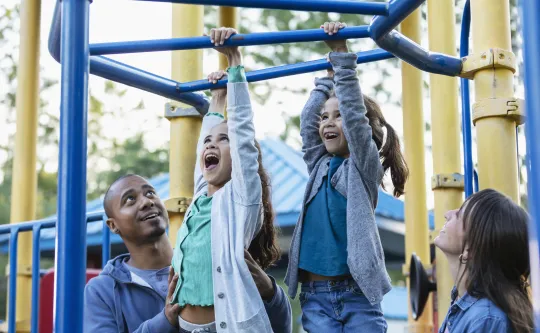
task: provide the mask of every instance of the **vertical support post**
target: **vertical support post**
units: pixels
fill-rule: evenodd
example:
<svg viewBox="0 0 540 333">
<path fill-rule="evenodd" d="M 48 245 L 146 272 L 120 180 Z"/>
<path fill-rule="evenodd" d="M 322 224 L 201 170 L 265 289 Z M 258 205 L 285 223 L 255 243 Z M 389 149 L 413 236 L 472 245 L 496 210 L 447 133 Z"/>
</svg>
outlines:
<svg viewBox="0 0 540 333">
<path fill-rule="evenodd" d="M 480 177 L 480 189 L 493 188 L 511 197 L 514 201 L 519 202 L 519 188 L 517 164 L 516 135 L 516 123 L 515 119 L 501 115 L 507 113 L 507 102 L 497 104 L 497 110 L 491 107 L 492 116 L 481 118 L 476 121 L 478 161 L 478 173 Z M 471 6 L 473 41 L 473 53 L 477 55 L 496 48 L 511 52 L 511 38 L 509 0 L 476 0 L 471 2 Z M 514 96 L 512 71 L 507 68 L 487 68 L 477 71 L 474 75 L 476 102 L 480 103 L 492 100 L 506 100 Z"/>
<path fill-rule="evenodd" d="M 102 218 L 102 268 L 104 268 L 110 259 L 111 244 L 110 239 L 110 230 L 106 224 L 107 216 L 104 214 Z"/>
<path fill-rule="evenodd" d="M 540 94 L 540 66 L 537 61 L 540 53 L 540 2 L 533 0 L 521 0 L 521 15 L 523 27 L 524 42 L 524 66 L 526 105 L 526 114 L 528 122 L 526 126 L 527 156 L 529 166 L 528 171 L 528 206 L 532 218 L 529 227 L 529 243 L 531 267 L 531 278 L 536 333 L 540 332 L 540 251 L 538 239 L 540 232 L 540 177 L 536 171 L 540 166 L 540 126 Z"/>
<path fill-rule="evenodd" d="M 86 195 L 87 117 L 89 58 L 88 36 L 89 14 L 89 0 L 62 0 L 61 79 L 60 135 L 59 148 L 58 215 L 56 253 L 55 300 L 55 333 L 83 333 L 83 297 L 86 278 Z"/>
<path fill-rule="evenodd" d="M 411 255 L 414 253 L 419 256 L 425 265 L 429 266 L 430 262 L 429 233 L 428 217 L 426 203 L 425 166 L 425 159 L 423 103 L 422 91 L 423 87 L 422 72 L 407 63 L 402 62 L 402 90 L 403 112 L 404 146 L 405 158 L 409 167 L 410 173 L 405 189 L 405 220 L 406 230 L 405 241 L 406 259 L 405 270 L 409 268 Z M 432 302 L 428 301 L 421 317 L 416 321 L 412 318 L 411 305 L 408 301 L 408 332 L 423 332 L 427 333 L 432 331 L 433 323 Z M 421 43 L 421 14 L 418 8 L 401 23 L 401 30 L 404 35 L 417 43 Z M 410 296 L 410 279 L 407 278 L 408 291 Z"/>
<path fill-rule="evenodd" d="M 229 27 L 233 28 L 238 29 L 238 9 L 235 7 L 219 7 L 219 22 L 218 27 Z M 228 67 L 228 63 L 227 59 L 225 55 L 220 53 L 219 56 L 219 68 L 224 70 Z"/>
<path fill-rule="evenodd" d="M 470 100 L 470 93 L 469 80 L 465 78 L 460 78 L 461 88 L 461 100 L 462 108 L 461 113 L 463 145 L 464 161 L 464 176 L 465 198 L 473 194 L 474 172 L 474 166 L 472 156 L 472 138 L 471 123 Z M 460 57 L 463 58 L 469 54 L 470 19 L 470 1 L 467 0 L 465 4 L 462 17 L 460 43 Z"/>
<path fill-rule="evenodd" d="M 36 154 L 39 95 L 39 78 L 40 20 L 41 0 L 23 0 L 20 9 L 20 45 L 17 93 L 16 97 L 17 127 L 15 137 L 15 148 L 11 196 L 11 224 L 35 219 L 37 188 Z M 16 312 L 16 323 L 17 331 L 24 332 L 30 332 L 30 317 L 32 278 L 31 273 L 32 251 L 32 233 L 24 233 L 20 236 L 17 267 L 17 282 L 18 286 Z"/>
<path fill-rule="evenodd" d="M 193 177 L 193 169 L 195 165 L 197 141 L 201 126 L 201 120 L 196 110 L 192 107 L 171 101 L 165 114 L 170 122 L 170 201 L 180 202 L 185 198 L 192 198 L 194 182 Z M 203 32 L 203 18 L 204 10 L 203 6 L 172 4 L 172 34 L 173 38 L 201 36 Z M 182 82 L 202 79 L 203 50 L 190 50 L 188 51 L 176 51 L 172 53 L 172 79 Z M 176 240 L 177 232 L 184 218 L 184 209 L 174 209 L 169 211 L 170 220 L 169 237 L 173 245 Z"/>
<path fill-rule="evenodd" d="M 457 174 L 461 171 L 459 138 L 460 130 L 458 111 L 458 93 L 457 78 L 449 77 L 430 73 L 430 86 L 432 130 L 433 160 L 434 177 L 441 175 Z M 455 16 L 453 0 L 428 0 L 428 21 L 429 49 L 435 52 L 439 52 L 453 56 L 456 56 L 455 33 Z M 437 248 L 436 255 L 437 301 L 438 307 L 437 312 L 439 324 L 443 322 L 450 303 L 451 291 L 454 284 L 447 260 L 442 252 Z M 432 187 L 434 192 L 435 216 L 435 235 L 439 232 L 444 224 L 444 215 L 447 211 L 461 207 L 463 187 L 455 186 L 444 185 Z"/>
<path fill-rule="evenodd" d="M 9 276 L 8 299 L 8 333 L 17 333 L 16 326 L 16 313 L 17 315 L 16 306 L 17 284 L 17 278 L 16 274 L 17 270 L 18 246 L 19 234 L 19 228 L 12 228 L 10 234 L 10 241 L 9 248 L 10 246 L 9 271 Z"/>
<path fill-rule="evenodd" d="M 41 227 L 43 227 L 39 224 L 34 226 L 32 231 L 33 237 L 33 243 L 32 274 L 32 296 L 31 319 L 31 332 L 39 332 L 39 307 L 40 273 L 40 245 Z"/>
</svg>

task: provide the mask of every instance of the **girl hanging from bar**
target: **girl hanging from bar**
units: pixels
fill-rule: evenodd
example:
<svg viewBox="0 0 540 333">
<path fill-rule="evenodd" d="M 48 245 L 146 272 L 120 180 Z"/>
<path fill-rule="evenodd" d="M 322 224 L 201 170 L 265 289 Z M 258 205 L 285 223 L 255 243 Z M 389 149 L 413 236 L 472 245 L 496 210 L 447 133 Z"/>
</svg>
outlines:
<svg viewBox="0 0 540 333">
<path fill-rule="evenodd" d="M 271 203 L 270 180 L 262 165 L 261 149 L 255 138 L 252 108 L 241 55 L 237 47 L 217 47 L 218 51 L 226 55 L 229 63 L 227 89 L 213 90 L 210 110 L 204 117 L 197 148 L 194 198 L 186 213 L 184 221 L 178 232 L 172 265 L 178 277 L 178 283 L 172 299 L 182 307 L 179 318 L 180 333 L 201 332 L 289 333 L 291 329 L 291 310 L 289 302 L 283 291 L 262 272 L 279 258 L 279 251 L 273 222 L 274 214 Z M 220 46 L 237 31 L 230 28 L 212 29 L 210 37 L 215 46 Z M 224 76 L 224 72 L 214 72 L 207 79 L 215 83 Z M 227 103 L 228 121 L 222 114 Z"/>
<path fill-rule="evenodd" d="M 377 103 L 372 99 L 362 94 L 356 72 L 357 54 L 349 53 L 345 39 L 325 41 L 331 49 L 328 58 L 332 66 L 327 77 L 315 80 L 316 86 L 302 112 L 301 119 L 301 130 L 304 158 L 310 175 L 304 198 L 304 207 L 293 235 L 286 279 L 290 296 L 295 298 L 298 282 L 302 282 L 300 298 L 303 313 L 302 322 L 306 332 L 386 332 L 387 324 L 383 316 L 380 303 L 383 297 L 391 288 L 390 280 L 386 270 L 383 251 L 374 215 L 378 194 L 385 172 L 390 169 L 396 198 L 403 193 L 408 170 L 401 152 L 398 138 L 394 130 L 386 121 Z M 338 33 L 346 24 L 338 23 L 324 23 L 321 27 L 330 35 Z"/>
</svg>

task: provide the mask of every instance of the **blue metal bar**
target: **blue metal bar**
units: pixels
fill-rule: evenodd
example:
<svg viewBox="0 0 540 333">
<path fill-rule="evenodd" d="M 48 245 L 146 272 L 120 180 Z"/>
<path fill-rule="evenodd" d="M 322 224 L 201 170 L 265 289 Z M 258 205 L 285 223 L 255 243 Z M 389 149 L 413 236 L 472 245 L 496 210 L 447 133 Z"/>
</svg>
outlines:
<svg viewBox="0 0 540 333">
<path fill-rule="evenodd" d="M 479 180 L 477 171 L 473 169 L 474 170 L 473 174 L 474 180 L 474 192 L 478 192 L 479 190 Z"/>
<path fill-rule="evenodd" d="M 55 332 L 64 333 L 83 333 L 83 297 L 86 280 L 86 223 L 83 223 L 86 215 L 86 194 L 87 116 L 89 58 L 88 40 L 89 28 L 89 0 L 62 0 L 61 68 L 61 96 L 59 153 L 58 206 L 56 278 Z"/>
<path fill-rule="evenodd" d="M 461 86 L 462 118 L 462 133 L 464 152 L 464 172 L 465 192 L 465 196 L 468 197 L 473 194 L 473 172 L 474 168 L 472 156 L 472 135 L 471 124 L 470 101 L 470 95 L 469 80 L 464 78 L 460 78 Z M 463 58 L 467 56 L 469 52 L 470 19 L 470 2 L 467 0 L 464 7 L 461 26 L 460 49 L 460 57 Z"/>
<path fill-rule="evenodd" d="M 370 25 L 370 34 L 372 39 L 376 41 L 390 32 L 394 29 L 408 16 L 425 2 L 425 0 L 392 0 L 389 5 L 389 14 L 386 16 L 378 16 L 374 17 Z"/>
<path fill-rule="evenodd" d="M 389 8 L 387 3 L 381 3 L 347 0 L 334 0 L 330 1 L 326 0 L 141 0 L 145 1 L 191 4 L 200 5 L 209 5 L 235 7 L 290 10 L 303 11 L 354 14 L 377 15 L 388 15 Z"/>
<path fill-rule="evenodd" d="M 18 249 L 18 240 L 19 230 L 15 227 L 13 227 L 10 234 L 10 242 L 9 265 L 9 288 L 8 311 L 8 333 L 16 333 L 16 307 L 17 275 L 17 271 L 18 263 L 17 265 Z"/>
<path fill-rule="evenodd" d="M 204 113 L 208 110 L 209 103 L 205 96 L 191 93 L 181 94 L 176 91 L 176 82 L 135 68 L 113 60 L 103 57 L 90 57 L 90 73 L 108 79 L 159 95 L 160 96 L 194 106 L 199 112 Z M 62 29 L 62 21 L 61 2 L 57 1 L 49 35 L 48 44 L 48 48 L 51 55 L 59 63 L 61 59 L 60 44 Z"/>
<path fill-rule="evenodd" d="M 385 17 L 379 16 L 375 17 L 371 23 L 369 29 L 370 35 L 379 47 L 393 54 L 404 61 L 421 70 L 427 72 L 451 76 L 456 76 L 460 74 L 462 66 L 461 59 L 451 56 L 433 52 L 426 50 L 408 38 L 393 29 L 398 26 L 400 22 L 421 5 L 426 0 L 393 0 L 390 4 L 389 15 Z"/>
<path fill-rule="evenodd" d="M 391 31 L 386 35 L 377 40 L 376 43 L 379 47 L 388 51 L 404 61 L 421 70 L 426 72 L 451 76 L 457 76 L 461 73 L 462 65 L 461 59 L 451 56 L 426 50 L 402 34 L 396 31 Z"/>
<path fill-rule="evenodd" d="M 27 231 L 31 231 L 37 225 L 44 229 L 52 228 L 56 226 L 57 218 L 53 218 L 18 223 L 16 225 L 8 224 L 0 225 L 0 234 L 6 234 L 11 232 L 15 228 L 22 232 Z M 101 221 L 104 213 L 102 210 L 97 212 L 91 212 L 86 215 L 86 222 L 88 223 L 92 222 Z"/>
<path fill-rule="evenodd" d="M 39 294 L 40 272 L 40 245 L 41 225 L 36 223 L 33 228 L 33 241 L 32 268 L 32 292 L 31 325 L 31 332 L 38 332 L 39 318 Z"/>
<path fill-rule="evenodd" d="M 307 73 L 331 68 L 331 64 L 325 59 L 324 59 L 295 64 L 279 66 L 261 70 L 252 71 L 247 73 L 246 76 L 248 82 L 254 82 L 294 75 Z M 178 84 L 178 90 L 182 92 L 189 92 L 212 89 L 221 88 L 226 87 L 227 79 L 224 79 L 215 84 L 207 82 L 209 80 L 201 80 L 183 83 Z M 393 55 L 383 50 L 376 49 L 373 50 L 357 53 L 358 57 L 357 63 L 359 64 L 364 63 L 393 58 Z"/>
<path fill-rule="evenodd" d="M 196 108 L 199 112 L 204 113 L 208 110 L 209 104 L 205 96 L 192 93 L 184 93 L 177 90 L 178 82 L 141 70 L 111 59 L 101 56 L 93 56 L 90 61 L 92 74 L 114 81 L 122 83 L 126 85 L 138 88 L 155 94 L 191 105 Z"/>
<path fill-rule="evenodd" d="M 540 202 L 540 176 L 538 172 L 540 164 L 540 115 L 540 63 L 538 59 L 540 52 L 540 2 L 536 0 L 521 0 L 521 14 L 523 31 L 524 67 L 527 124 L 526 128 L 527 154 L 532 172 L 528 173 L 528 206 L 531 217 L 531 223 L 529 223 L 529 237 L 531 265 L 531 280 L 532 284 L 536 332 L 540 332 L 540 271 L 539 262 L 540 250 L 538 240 L 540 233 L 540 218 L 539 214 Z"/>
<path fill-rule="evenodd" d="M 110 230 L 107 225 L 106 220 L 107 222 L 107 217 L 104 213 L 102 219 L 103 223 L 102 236 L 103 237 L 102 246 L 102 268 L 104 268 L 110 258 L 110 250 L 111 246 L 110 239 Z"/>
<path fill-rule="evenodd" d="M 348 27 L 341 30 L 336 34 L 332 35 L 327 34 L 321 29 L 315 29 L 291 31 L 261 33 L 241 34 L 234 35 L 227 40 L 222 47 L 233 46 L 243 46 L 262 45 L 279 44 L 301 42 L 310 42 L 326 40 L 339 40 L 344 39 L 369 38 L 368 26 L 357 26 L 355 27 Z M 109 43 L 98 43 L 90 45 L 90 55 L 96 55 L 117 54 L 126 53 L 149 52 L 176 50 L 184 50 L 210 48 L 215 48 L 215 44 L 211 43 L 210 38 L 205 36 L 199 37 L 132 41 Z"/>
</svg>

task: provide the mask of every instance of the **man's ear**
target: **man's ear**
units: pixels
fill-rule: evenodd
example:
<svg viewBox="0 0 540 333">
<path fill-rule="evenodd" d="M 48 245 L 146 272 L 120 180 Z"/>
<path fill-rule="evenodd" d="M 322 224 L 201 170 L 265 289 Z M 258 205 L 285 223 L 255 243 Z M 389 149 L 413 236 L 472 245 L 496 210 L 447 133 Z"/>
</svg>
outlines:
<svg viewBox="0 0 540 333">
<path fill-rule="evenodd" d="M 107 225 L 111 231 L 112 232 L 116 234 L 120 234 L 120 232 L 115 223 L 115 220 L 112 218 L 108 218 L 106 222 L 107 224 Z"/>
</svg>

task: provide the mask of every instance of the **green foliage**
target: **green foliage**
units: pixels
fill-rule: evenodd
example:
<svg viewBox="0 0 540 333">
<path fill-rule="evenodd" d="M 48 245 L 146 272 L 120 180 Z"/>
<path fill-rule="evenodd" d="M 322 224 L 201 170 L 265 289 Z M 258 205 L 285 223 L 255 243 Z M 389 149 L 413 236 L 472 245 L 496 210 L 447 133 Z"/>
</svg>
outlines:
<svg viewBox="0 0 540 333">
<path fill-rule="evenodd" d="M 123 99 L 127 92 L 126 88 L 110 81 L 105 81 L 103 89 L 104 97 L 99 97 L 90 91 L 88 113 L 88 186 L 89 200 L 98 197 L 106 190 L 108 184 L 122 173 L 129 172 L 139 173 L 149 177 L 168 170 L 168 151 L 166 147 L 153 151 L 146 147 L 143 133 L 134 131 L 132 136 L 124 141 L 115 140 L 110 144 L 106 144 L 107 136 L 103 128 L 104 122 L 127 116 L 130 113 L 144 110 L 145 106 L 142 100 L 136 101 L 131 109 Z M 9 9 L 4 5 L 0 5 L 0 83 L 5 82 L 0 97 L 0 108 L 7 110 L 6 125 L 9 130 L 8 144 L 0 147 L 0 223 L 8 223 L 10 219 L 10 197 L 12 189 L 12 173 L 14 146 L 17 75 L 17 55 L 12 51 L 18 49 L 17 41 L 19 13 L 18 6 Z M 59 125 L 58 110 L 51 110 L 47 101 L 40 98 L 38 114 L 38 157 L 37 166 L 38 184 L 36 218 L 42 218 L 56 213 L 57 171 L 51 172 L 51 165 L 56 165 L 58 149 Z M 56 85 L 58 81 L 40 76 L 40 96 Z M 111 102 L 122 106 L 112 108 L 107 105 Z"/>
</svg>

